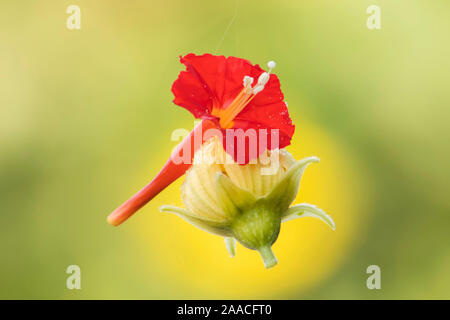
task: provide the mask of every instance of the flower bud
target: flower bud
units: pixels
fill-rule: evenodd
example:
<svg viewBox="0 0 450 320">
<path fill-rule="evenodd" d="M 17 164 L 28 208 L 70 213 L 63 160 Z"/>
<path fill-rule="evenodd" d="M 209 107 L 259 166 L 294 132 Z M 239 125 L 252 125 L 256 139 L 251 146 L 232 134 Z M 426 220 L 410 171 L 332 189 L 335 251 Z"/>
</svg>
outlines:
<svg viewBox="0 0 450 320">
<path fill-rule="evenodd" d="M 236 240 L 246 247 L 260 252 L 266 269 L 278 264 L 271 247 L 276 240 L 280 231 L 281 222 L 295 218 L 308 216 L 320 218 L 334 229 L 334 221 L 320 209 L 311 205 L 303 204 L 290 207 L 297 194 L 302 173 L 309 163 L 320 161 L 314 156 L 297 162 L 285 149 L 268 151 L 259 157 L 257 162 L 244 165 L 237 164 L 224 150 L 221 142 L 217 137 L 213 137 L 202 146 L 195 154 L 192 167 L 187 171 L 185 180 L 181 188 L 181 196 L 186 209 L 170 206 L 161 206 L 161 211 L 175 213 L 192 224 L 208 232 L 225 237 L 227 250 L 234 256 Z M 271 175 L 261 173 L 267 166 L 272 166 Z M 263 156 L 271 161 L 262 161 Z"/>
</svg>

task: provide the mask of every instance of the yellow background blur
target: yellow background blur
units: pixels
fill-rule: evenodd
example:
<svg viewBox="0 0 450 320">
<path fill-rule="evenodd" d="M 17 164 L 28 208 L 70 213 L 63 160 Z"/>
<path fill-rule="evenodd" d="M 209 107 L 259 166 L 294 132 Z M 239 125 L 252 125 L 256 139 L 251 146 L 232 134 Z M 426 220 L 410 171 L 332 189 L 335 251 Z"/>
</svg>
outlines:
<svg viewBox="0 0 450 320">
<path fill-rule="evenodd" d="M 450 298 L 450 168 L 449 164 L 450 120 L 450 3 L 445 0 L 421 1 L 417 0 L 225 1 L 86 1 L 21 1 L 3 0 L 0 7 L 0 298 L 63 299 L 224 298 L 335 299 Z M 297 130 L 289 150 L 297 159 L 314 154 L 322 160 L 306 170 L 297 201 L 319 205 L 335 219 L 338 230 L 333 231 L 316 219 L 299 219 L 284 224 L 274 250 L 280 265 L 265 271 L 258 254 L 239 245 L 234 259 L 229 258 L 222 239 L 199 230 L 177 217 L 157 211 L 162 204 L 181 205 L 179 180 L 123 225 L 115 228 L 106 223 L 107 214 L 151 179 L 165 161 L 176 143 L 169 139 L 174 128 L 192 129 L 194 119 L 188 112 L 172 104 L 171 84 L 183 68 L 177 57 L 190 52 L 234 55 L 262 65 L 273 58 Z M 82 290 L 66 290 L 66 267 L 73 264 L 81 267 Z M 366 289 L 366 268 L 373 264 L 381 266 L 381 290 Z M 366 25 L 368 5 L 380 5 L 382 30 L 369 30 Z M 81 8 L 81 30 L 66 29 L 67 7 L 74 4 Z"/>
</svg>

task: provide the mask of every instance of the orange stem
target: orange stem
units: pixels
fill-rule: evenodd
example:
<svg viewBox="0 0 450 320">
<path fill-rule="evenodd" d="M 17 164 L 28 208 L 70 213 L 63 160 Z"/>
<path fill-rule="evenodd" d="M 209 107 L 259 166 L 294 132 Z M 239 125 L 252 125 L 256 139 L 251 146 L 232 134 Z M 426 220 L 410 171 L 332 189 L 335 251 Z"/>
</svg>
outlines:
<svg viewBox="0 0 450 320">
<path fill-rule="evenodd" d="M 121 224 L 173 182 L 181 176 L 190 168 L 195 151 L 203 144 L 203 134 L 206 130 L 217 127 L 214 122 L 207 120 L 203 120 L 177 147 L 158 174 L 154 177 L 152 181 L 134 195 L 115 210 L 108 216 L 107 221 L 112 225 L 117 226 Z M 189 163 L 184 163 L 176 164 L 172 159 L 182 157 L 182 151 L 189 147 L 190 143 L 190 159 Z"/>
</svg>

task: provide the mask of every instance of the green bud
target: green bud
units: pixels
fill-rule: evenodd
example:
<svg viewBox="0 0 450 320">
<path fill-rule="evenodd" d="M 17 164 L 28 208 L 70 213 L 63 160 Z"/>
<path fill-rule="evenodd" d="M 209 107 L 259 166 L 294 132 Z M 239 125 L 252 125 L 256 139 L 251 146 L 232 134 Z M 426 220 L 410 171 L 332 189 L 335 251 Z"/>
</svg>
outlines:
<svg viewBox="0 0 450 320">
<path fill-rule="evenodd" d="M 281 215 L 279 211 L 268 205 L 265 199 L 261 199 L 255 203 L 255 204 L 243 211 L 232 220 L 231 228 L 233 236 L 244 246 L 250 249 L 259 251 L 266 267 L 269 268 L 275 265 L 277 261 L 271 250 L 271 246 L 276 240 L 280 231 L 281 221 Z"/>
</svg>

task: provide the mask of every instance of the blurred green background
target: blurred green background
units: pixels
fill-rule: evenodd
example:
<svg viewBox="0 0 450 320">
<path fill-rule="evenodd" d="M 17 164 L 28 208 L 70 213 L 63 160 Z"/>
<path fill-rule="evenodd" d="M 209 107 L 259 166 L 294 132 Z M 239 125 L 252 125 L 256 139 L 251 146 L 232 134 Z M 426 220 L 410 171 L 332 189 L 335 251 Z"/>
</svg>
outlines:
<svg viewBox="0 0 450 320">
<path fill-rule="evenodd" d="M 0 5 L 0 250 L 0 298 L 62 299 L 157 298 L 269 298 L 302 299 L 324 298 L 339 299 L 450 298 L 450 148 L 450 2 L 445 0 L 421 1 L 417 0 L 223 1 L 170 1 L 118 0 L 22 1 L 3 0 Z M 273 58 L 294 121 L 304 117 L 333 139 L 357 165 L 365 189 L 354 196 L 366 199 L 357 214 L 366 217 L 341 263 L 306 289 L 296 286 L 275 294 L 255 295 L 239 292 L 235 295 L 186 284 L 180 275 L 162 272 L 163 267 L 156 267 L 158 256 L 149 256 L 146 246 L 159 246 L 157 237 L 149 231 L 146 244 L 135 234 L 139 224 L 152 224 L 157 207 L 165 202 L 159 199 L 152 210 L 146 209 L 119 228 L 110 227 L 105 221 L 107 214 L 150 179 L 157 171 L 174 145 L 169 136 L 176 127 L 192 128 L 192 116 L 173 104 L 170 87 L 181 68 L 177 57 L 190 52 L 235 55 L 263 65 Z M 66 269 L 69 264 L 78 264 L 82 271 L 82 290 L 66 290 Z M 366 289 L 366 267 L 372 264 L 380 265 L 382 272 L 382 290 Z M 367 7 L 373 3 L 381 7 L 381 31 L 366 28 Z M 81 30 L 68 30 L 66 8 L 73 3 L 81 8 Z M 303 129 L 297 126 L 296 139 L 301 142 Z M 177 263 L 182 270 L 187 262 L 180 258 Z M 178 188 L 172 188 L 172 195 L 177 198 Z M 352 181 L 341 180 L 344 187 Z"/>
</svg>

